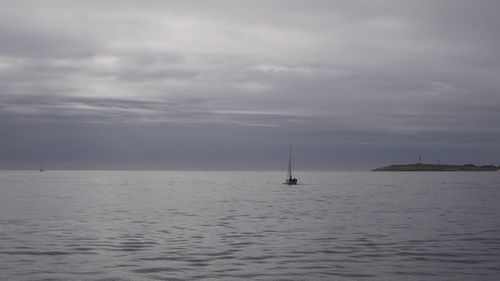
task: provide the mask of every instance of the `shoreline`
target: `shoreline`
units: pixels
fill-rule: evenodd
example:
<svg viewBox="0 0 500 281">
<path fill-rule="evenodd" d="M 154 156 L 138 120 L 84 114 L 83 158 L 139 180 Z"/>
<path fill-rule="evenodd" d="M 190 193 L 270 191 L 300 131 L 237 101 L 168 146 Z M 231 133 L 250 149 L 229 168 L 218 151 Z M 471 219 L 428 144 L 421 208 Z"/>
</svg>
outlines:
<svg viewBox="0 0 500 281">
<path fill-rule="evenodd" d="M 441 164 L 430 164 L 416 163 L 414 164 L 393 165 L 376 168 L 371 170 L 376 172 L 383 171 L 388 171 L 417 172 L 421 172 L 438 171 L 436 172 L 448 171 L 452 172 L 457 171 L 500 171 L 500 167 L 492 165 L 483 165 L 479 166 L 472 164 L 459 165 Z"/>
</svg>

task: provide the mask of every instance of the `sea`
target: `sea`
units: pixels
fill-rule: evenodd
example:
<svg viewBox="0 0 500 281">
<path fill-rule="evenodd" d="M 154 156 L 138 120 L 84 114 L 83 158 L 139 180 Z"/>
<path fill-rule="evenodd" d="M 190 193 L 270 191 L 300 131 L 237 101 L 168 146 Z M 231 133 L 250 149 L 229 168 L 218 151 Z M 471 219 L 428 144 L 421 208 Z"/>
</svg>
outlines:
<svg viewBox="0 0 500 281">
<path fill-rule="evenodd" d="M 0 171 L 0 280 L 408 280 L 500 280 L 500 172 L 295 172 L 300 184 L 295 186 L 283 185 L 285 172 L 195 171 L 49 171 Z"/>
</svg>

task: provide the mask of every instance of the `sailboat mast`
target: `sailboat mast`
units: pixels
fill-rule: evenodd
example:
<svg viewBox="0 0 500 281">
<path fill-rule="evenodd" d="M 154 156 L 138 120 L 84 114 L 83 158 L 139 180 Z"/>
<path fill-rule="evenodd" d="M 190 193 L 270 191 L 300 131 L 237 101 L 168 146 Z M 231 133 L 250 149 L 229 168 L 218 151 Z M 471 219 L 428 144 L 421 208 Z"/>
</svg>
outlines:
<svg viewBox="0 0 500 281">
<path fill-rule="evenodd" d="M 288 174 L 288 179 L 292 179 L 292 146 L 290 143 L 289 157 Z"/>
</svg>

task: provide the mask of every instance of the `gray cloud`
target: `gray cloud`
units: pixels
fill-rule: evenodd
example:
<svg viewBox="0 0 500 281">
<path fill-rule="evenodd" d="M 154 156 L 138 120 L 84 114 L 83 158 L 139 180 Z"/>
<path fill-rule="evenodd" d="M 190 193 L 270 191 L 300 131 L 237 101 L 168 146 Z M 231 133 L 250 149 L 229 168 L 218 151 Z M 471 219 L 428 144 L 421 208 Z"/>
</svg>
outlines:
<svg viewBox="0 0 500 281">
<path fill-rule="evenodd" d="M 42 158 L 76 167 L 86 160 L 99 167 L 99 162 L 117 166 L 124 159 L 138 167 L 149 167 L 149 161 L 158 162 L 167 167 L 200 167 L 213 161 L 219 168 L 238 166 L 242 168 L 280 165 L 282 147 L 291 141 L 304 149 L 305 168 L 336 168 L 367 167 L 381 162 L 412 161 L 415 154 L 440 155 L 441 161 L 498 162 L 500 134 L 497 122 L 500 118 L 500 63 L 498 19 L 499 4 L 495 1 L 395 1 L 387 0 L 333 1 L 104 1 L 4 1 L 0 16 L 0 111 L 2 129 L 0 164 L 4 167 L 30 165 Z M 36 152 L 36 142 L 43 143 L 44 153 Z M 245 152 L 236 157 L 234 151 Z"/>
</svg>

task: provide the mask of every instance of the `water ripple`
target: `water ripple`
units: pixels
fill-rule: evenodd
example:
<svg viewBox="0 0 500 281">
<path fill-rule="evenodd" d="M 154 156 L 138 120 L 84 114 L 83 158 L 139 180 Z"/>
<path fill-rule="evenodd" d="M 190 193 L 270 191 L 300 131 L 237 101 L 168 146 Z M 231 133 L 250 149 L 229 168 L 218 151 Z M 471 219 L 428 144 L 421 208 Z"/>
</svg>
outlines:
<svg viewBox="0 0 500 281">
<path fill-rule="evenodd" d="M 461 183 L 459 175 L 435 174 L 423 178 L 400 174 L 344 173 L 316 173 L 311 176 L 311 184 L 289 188 L 275 183 L 275 173 L 258 173 L 130 172 L 53 172 L 51 181 L 27 173 L 22 180 L 7 173 L 0 176 L 0 277 L 7 280 L 318 280 L 447 280 L 465 279 L 496 280 L 500 273 L 498 262 L 500 255 L 499 189 L 490 185 L 500 186 L 500 177 L 468 175 L 467 184 Z M 7 177 L 11 186 L 1 185 L 2 178 Z"/>
</svg>

